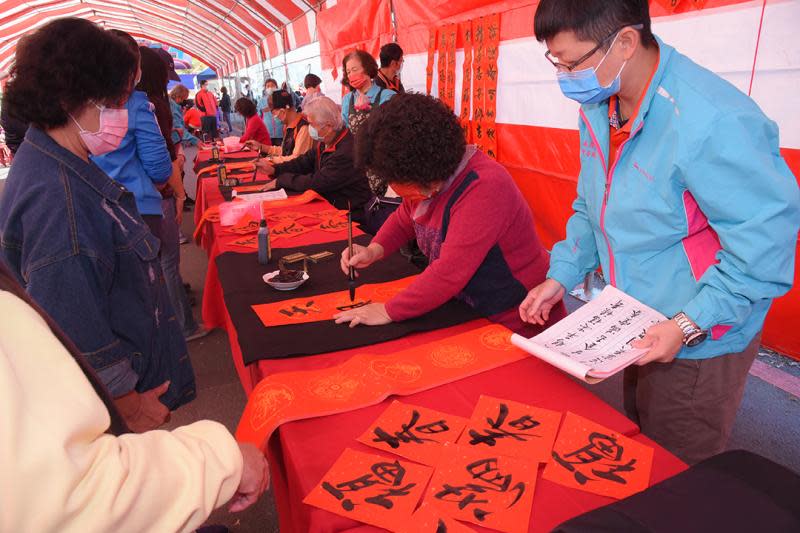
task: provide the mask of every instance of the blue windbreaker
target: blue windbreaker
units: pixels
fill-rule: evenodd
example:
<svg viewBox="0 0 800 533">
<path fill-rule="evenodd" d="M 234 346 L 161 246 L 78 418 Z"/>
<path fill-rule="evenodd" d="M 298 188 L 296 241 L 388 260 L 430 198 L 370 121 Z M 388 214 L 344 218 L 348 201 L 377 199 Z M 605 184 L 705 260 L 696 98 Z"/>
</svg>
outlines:
<svg viewBox="0 0 800 533">
<path fill-rule="evenodd" d="M 742 351 L 762 327 L 772 299 L 786 293 L 792 285 L 795 248 L 800 227 L 800 198 L 797 181 L 780 155 L 777 125 L 766 117 L 754 101 L 726 81 L 659 41 L 660 62 L 632 126 L 630 139 L 621 145 L 611 168 L 607 168 L 610 135 L 608 101 L 580 107 L 581 169 L 573 215 L 568 221 L 566 238 L 553 248 L 549 276 L 571 290 L 589 272 L 601 266 L 608 282 L 669 317 L 682 310 L 710 335 L 708 340 L 693 348 L 682 348 L 678 358 L 701 359 Z"/>
</svg>

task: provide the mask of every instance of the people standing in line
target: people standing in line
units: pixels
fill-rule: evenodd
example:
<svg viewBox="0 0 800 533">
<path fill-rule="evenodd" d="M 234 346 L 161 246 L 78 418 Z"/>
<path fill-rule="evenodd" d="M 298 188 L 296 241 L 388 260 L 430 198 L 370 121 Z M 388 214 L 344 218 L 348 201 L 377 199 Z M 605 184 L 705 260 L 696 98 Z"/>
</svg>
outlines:
<svg viewBox="0 0 800 533">
<path fill-rule="evenodd" d="M 757 353 L 762 327 L 772 299 L 786 293 L 792 285 L 795 247 L 800 223 L 800 199 L 797 182 L 780 154 L 778 128 L 746 94 L 653 36 L 647 0 L 540 0 L 535 16 L 535 36 L 547 45 L 547 55 L 564 95 L 580 103 L 581 163 L 574 212 L 566 227 L 566 239 L 554 246 L 547 280 L 531 291 L 519 310 L 522 319 L 540 324 L 566 293 L 601 265 L 608 282 L 671 318 L 649 328 L 635 347 L 649 350 L 637 364 L 626 369 L 623 384 L 626 412 L 645 433 L 685 461 L 695 463 L 724 450 L 741 400 L 748 371 Z"/>
<path fill-rule="evenodd" d="M 166 186 L 160 190 L 162 197 L 161 204 L 162 212 L 160 237 L 161 243 L 160 253 L 161 263 L 166 285 L 177 321 L 187 342 L 206 336 L 210 332 L 195 320 L 180 272 L 180 226 L 183 216 L 183 207 L 186 196 L 182 177 L 185 160 L 182 144 L 173 142 L 173 125 L 170 101 L 166 91 L 170 69 L 163 49 L 155 49 L 140 47 L 142 74 L 137 88 L 145 92 L 150 102 L 154 107 L 156 118 L 172 159 L 172 174 Z"/>
<path fill-rule="evenodd" d="M 396 43 L 389 43 L 382 46 L 379 53 L 380 67 L 378 74 L 375 80 L 376 84 L 383 88 L 392 90 L 399 94 L 405 93 L 405 90 L 400 79 L 400 74 L 402 70 L 404 61 L 402 48 Z"/>
<path fill-rule="evenodd" d="M 203 80 L 200 85 L 200 89 L 195 97 L 195 104 L 202 114 L 201 121 L 201 129 L 203 134 L 207 134 L 210 139 L 217 139 L 219 136 L 217 121 L 217 114 L 218 108 L 216 98 L 213 93 L 208 90 L 208 80 Z"/>
<path fill-rule="evenodd" d="M 221 90 L 222 95 L 219 106 L 222 113 L 223 121 L 228 125 L 229 132 L 233 132 L 232 122 L 231 124 L 230 114 L 232 110 L 232 105 L 230 96 L 229 96 L 227 88 L 223 86 Z"/>
<path fill-rule="evenodd" d="M 272 115 L 270 104 L 270 97 L 278 88 L 278 82 L 272 78 L 265 80 L 264 91 L 257 105 L 271 138 L 272 146 L 281 146 L 284 134 L 284 124 Z"/>
<path fill-rule="evenodd" d="M 295 109 L 290 95 L 285 90 L 278 90 L 271 94 L 271 111 L 276 118 L 286 125 L 284 138 L 281 146 L 272 146 L 252 140 L 247 142 L 247 147 L 258 151 L 265 157 L 269 157 L 273 164 L 282 163 L 294 159 L 307 152 L 312 147 L 313 141 L 309 133 L 308 122 L 304 114 Z"/>
<path fill-rule="evenodd" d="M 83 19 L 68 18 L 52 21 L 33 33 L 18 50 L 4 97 L 17 117 L 32 124 L 10 170 L 0 203 L 0 251 L 4 261 L 27 292 L 69 336 L 108 389 L 128 426 L 140 432 L 161 426 L 171 410 L 195 398 L 195 380 L 183 336 L 173 313 L 158 257 L 159 242 L 141 216 L 137 204 L 160 210 L 160 197 L 144 168 L 151 166 L 163 182 L 172 172 L 166 145 L 145 94 L 132 90 L 140 74 L 137 47 Z M 148 164 L 132 157 L 115 166 L 126 179 L 125 187 L 112 179 L 94 160 L 120 149 L 123 154 L 139 150 Z M 147 188 L 155 193 L 156 198 L 135 197 Z"/>
</svg>

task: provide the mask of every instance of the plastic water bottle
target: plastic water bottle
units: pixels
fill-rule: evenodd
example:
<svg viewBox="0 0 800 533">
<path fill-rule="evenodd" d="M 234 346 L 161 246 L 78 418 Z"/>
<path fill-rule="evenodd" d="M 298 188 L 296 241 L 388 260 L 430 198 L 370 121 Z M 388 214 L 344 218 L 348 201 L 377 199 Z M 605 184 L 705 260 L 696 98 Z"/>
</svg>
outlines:
<svg viewBox="0 0 800 533">
<path fill-rule="evenodd" d="M 257 236 L 258 248 L 258 260 L 259 264 L 266 265 L 271 259 L 271 248 L 269 230 L 266 220 L 263 216 L 261 219 Z"/>
</svg>

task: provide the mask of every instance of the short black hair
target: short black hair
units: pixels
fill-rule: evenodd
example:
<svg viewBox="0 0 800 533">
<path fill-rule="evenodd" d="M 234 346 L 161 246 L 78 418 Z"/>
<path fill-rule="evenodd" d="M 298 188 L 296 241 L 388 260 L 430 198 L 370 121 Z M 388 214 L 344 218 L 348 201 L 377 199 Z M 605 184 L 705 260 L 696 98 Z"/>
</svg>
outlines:
<svg viewBox="0 0 800 533">
<path fill-rule="evenodd" d="M 456 171 L 465 153 L 466 143 L 463 131 L 458 119 L 450 109 L 440 101 L 428 95 L 417 93 L 398 94 L 382 105 L 372 110 L 366 122 L 359 130 L 357 135 L 355 156 L 357 167 L 370 171 L 384 181 L 392 183 L 412 183 L 425 185 L 446 180 Z"/>
<path fill-rule="evenodd" d="M 220 90 L 222 94 L 227 94 L 227 92 L 228 92 L 226 87 L 224 85 Z"/>
<path fill-rule="evenodd" d="M 279 84 L 278 83 L 275 79 L 271 78 L 269 78 L 265 80 L 264 85 L 265 86 L 269 83 L 273 83 L 277 88 Z"/>
<path fill-rule="evenodd" d="M 234 110 L 239 113 L 244 117 L 248 119 L 256 114 L 257 110 L 255 105 L 252 100 L 246 97 L 241 97 L 235 101 Z"/>
<path fill-rule="evenodd" d="M 342 69 L 343 75 L 341 83 L 351 90 L 355 89 L 350 85 L 346 66 L 348 61 L 354 58 L 360 59 L 359 60 L 365 73 L 369 78 L 374 79 L 378 74 L 378 66 L 373 56 L 363 50 L 358 49 L 347 54 L 342 61 Z"/>
<path fill-rule="evenodd" d="M 294 100 L 289 92 L 284 89 L 280 89 L 273 92 L 270 98 L 270 105 L 271 109 L 279 109 L 294 108 Z"/>
<path fill-rule="evenodd" d="M 200 87 L 202 87 L 208 84 L 209 79 L 204 79 L 200 81 Z"/>
<path fill-rule="evenodd" d="M 644 27 L 639 30 L 643 46 L 648 47 L 655 45 L 655 38 L 652 32 L 648 0 L 541 0 L 536 11 L 534 21 L 534 32 L 539 43 L 550 39 L 564 31 L 573 31 L 580 40 L 600 43 L 614 32 L 628 26 L 640 24 Z M 607 49 L 612 43 L 608 40 L 603 49 Z"/>
<path fill-rule="evenodd" d="M 90 101 L 108 105 L 121 105 L 127 100 L 133 87 L 138 58 L 123 39 L 104 30 L 92 22 L 77 18 L 61 18 L 46 24 L 25 38 L 16 51 L 15 61 L 11 71 L 4 98 L 8 101 L 10 114 L 44 129 L 63 126 L 69 121 L 69 114 L 76 112 Z"/>
<path fill-rule="evenodd" d="M 312 73 L 308 73 L 304 78 L 303 83 L 304 88 L 315 88 L 320 85 L 322 81 L 320 77 Z"/>
<path fill-rule="evenodd" d="M 380 66 L 384 68 L 388 67 L 392 61 L 400 61 L 403 56 L 403 49 L 396 43 L 389 43 L 382 46 L 379 54 L 380 62 Z"/>
</svg>

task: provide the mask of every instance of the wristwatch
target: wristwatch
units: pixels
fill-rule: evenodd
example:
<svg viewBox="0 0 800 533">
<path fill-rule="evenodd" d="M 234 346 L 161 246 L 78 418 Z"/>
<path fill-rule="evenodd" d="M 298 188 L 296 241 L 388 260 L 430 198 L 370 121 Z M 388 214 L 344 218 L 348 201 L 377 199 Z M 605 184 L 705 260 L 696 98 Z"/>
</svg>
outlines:
<svg viewBox="0 0 800 533">
<path fill-rule="evenodd" d="M 700 328 L 683 312 L 678 312 L 672 319 L 679 326 L 683 333 L 683 344 L 688 347 L 694 347 L 706 340 L 708 333 Z"/>
</svg>

